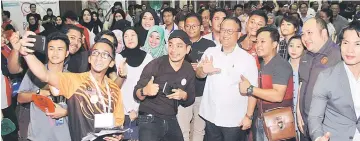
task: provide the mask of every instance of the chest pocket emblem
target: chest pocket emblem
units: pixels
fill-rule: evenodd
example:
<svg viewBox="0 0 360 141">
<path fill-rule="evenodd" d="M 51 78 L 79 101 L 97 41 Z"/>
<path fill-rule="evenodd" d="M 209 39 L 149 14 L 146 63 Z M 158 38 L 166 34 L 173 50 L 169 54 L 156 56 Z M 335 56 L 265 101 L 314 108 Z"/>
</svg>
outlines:
<svg viewBox="0 0 360 141">
<path fill-rule="evenodd" d="M 187 82 L 185 78 L 184 77 L 181 81 L 181 85 L 184 86 L 185 86 Z"/>
</svg>

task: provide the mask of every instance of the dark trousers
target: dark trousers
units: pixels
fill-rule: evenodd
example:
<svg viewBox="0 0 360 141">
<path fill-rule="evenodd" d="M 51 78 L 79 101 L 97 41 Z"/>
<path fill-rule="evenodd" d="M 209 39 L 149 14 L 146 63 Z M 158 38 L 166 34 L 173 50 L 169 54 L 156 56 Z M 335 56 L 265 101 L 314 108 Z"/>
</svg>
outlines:
<svg viewBox="0 0 360 141">
<path fill-rule="evenodd" d="M 246 141 L 246 130 L 241 130 L 241 128 L 239 127 L 223 127 L 217 126 L 214 124 L 206 120 L 205 121 L 206 125 L 205 130 L 205 141 Z"/>
<path fill-rule="evenodd" d="M 142 141 L 184 141 L 184 140 L 180 127 L 176 118 L 176 116 L 170 119 L 164 119 L 157 117 L 154 116 L 150 114 L 143 113 L 139 113 L 138 121 L 139 129 L 139 140 Z"/>
<path fill-rule="evenodd" d="M 307 136 L 300 132 L 300 141 L 311 141 L 311 138 Z"/>
</svg>

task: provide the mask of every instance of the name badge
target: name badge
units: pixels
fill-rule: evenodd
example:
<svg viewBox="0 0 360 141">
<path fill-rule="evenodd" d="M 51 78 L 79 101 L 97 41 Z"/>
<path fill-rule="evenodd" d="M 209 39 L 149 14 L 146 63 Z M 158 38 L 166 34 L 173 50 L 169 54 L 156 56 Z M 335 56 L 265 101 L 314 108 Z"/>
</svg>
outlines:
<svg viewBox="0 0 360 141">
<path fill-rule="evenodd" d="M 115 126 L 115 122 L 114 118 L 113 113 L 105 113 L 101 114 L 95 114 L 95 120 L 94 127 L 97 128 L 113 128 Z"/>
</svg>

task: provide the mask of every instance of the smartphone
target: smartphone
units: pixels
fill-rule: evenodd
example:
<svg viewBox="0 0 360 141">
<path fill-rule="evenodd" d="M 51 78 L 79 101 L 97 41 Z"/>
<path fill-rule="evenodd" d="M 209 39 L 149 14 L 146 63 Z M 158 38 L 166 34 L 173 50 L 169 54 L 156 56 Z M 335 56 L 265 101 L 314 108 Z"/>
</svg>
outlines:
<svg viewBox="0 0 360 141">
<path fill-rule="evenodd" d="M 170 95 L 174 92 L 172 92 L 173 87 L 166 82 L 164 85 L 163 89 L 163 93 L 166 95 Z"/>
<path fill-rule="evenodd" d="M 8 41 L 10 41 L 10 39 L 12 35 L 14 32 L 13 30 L 6 30 L 8 31 L 4 31 L 4 33 Z"/>
<path fill-rule="evenodd" d="M 33 51 L 39 52 L 43 54 L 45 54 L 45 50 L 46 38 L 45 36 L 37 35 L 29 35 L 28 38 L 35 38 L 36 40 L 34 43 L 34 47 L 28 48 L 33 50 L 35 50 Z"/>
</svg>

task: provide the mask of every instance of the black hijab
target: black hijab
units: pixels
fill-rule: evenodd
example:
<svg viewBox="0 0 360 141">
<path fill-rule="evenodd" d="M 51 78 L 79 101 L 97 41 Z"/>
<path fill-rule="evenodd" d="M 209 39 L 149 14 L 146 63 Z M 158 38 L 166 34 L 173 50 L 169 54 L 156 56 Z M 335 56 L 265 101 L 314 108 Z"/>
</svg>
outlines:
<svg viewBox="0 0 360 141">
<path fill-rule="evenodd" d="M 101 27 L 99 28 L 102 29 L 103 29 L 103 24 L 100 20 L 99 18 L 99 14 L 96 12 L 92 12 L 91 15 L 92 19 L 96 25 L 97 26 Z M 96 15 L 97 19 L 98 20 L 94 20 L 93 17 L 94 13 Z"/>
<path fill-rule="evenodd" d="M 39 28 L 39 24 L 37 19 L 36 21 L 36 17 L 32 16 L 29 16 L 29 18 L 27 20 L 29 24 L 29 30 L 34 32 Z M 29 21 L 30 17 L 34 17 L 35 19 L 35 24 L 33 25 L 31 25 Z"/>
<path fill-rule="evenodd" d="M 88 29 L 89 29 L 90 33 L 93 29 L 93 33 L 96 35 L 98 32 L 99 34 L 98 25 L 96 25 L 92 18 L 91 11 L 88 9 L 84 9 L 81 13 L 80 20 L 79 24 L 80 22 L 80 24 Z M 83 19 L 84 13 L 86 11 L 88 11 L 90 15 L 91 18 L 89 19 L 91 19 L 90 22 L 86 23 Z"/>
<path fill-rule="evenodd" d="M 59 18 L 61 18 L 62 19 L 62 23 L 60 25 L 56 24 L 56 21 L 55 24 L 56 29 L 61 30 L 64 24 L 64 20 L 63 20 L 61 16 L 57 16 L 56 19 Z"/>
<path fill-rule="evenodd" d="M 146 40 L 148 32 L 148 30 L 144 29 L 144 27 L 142 25 L 142 19 L 146 12 L 148 12 L 153 16 L 155 23 L 155 25 L 159 25 L 160 20 L 155 11 L 154 10 L 149 8 L 150 9 L 147 9 L 141 13 L 138 28 L 137 26 L 136 30 L 139 36 L 139 42 L 140 46 L 143 46 Z"/>
<path fill-rule="evenodd" d="M 122 31 L 128 27 L 131 27 L 131 23 L 128 21 L 124 19 L 120 19 L 122 20 L 117 21 L 112 25 L 110 29 L 111 31 L 116 30 L 121 30 Z"/>
<path fill-rule="evenodd" d="M 126 58 L 126 62 L 129 66 L 136 67 L 140 66 L 143 61 L 144 60 L 146 56 L 146 52 L 140 49 L 140 45 L 138 44 L 135 48 L 131 49 L 127 47 L 125 42 L 124 40 L 125 48 L 120 54 L 125 58 Z M 126 28 L 128 29 L 124 29 L 123 33 L 123 37 L 126 31 L 131 30 L 136 31 L 132 28 Z"/>
<path fill-rule="evenodd" d="M 115 19 L 116 14 L 118 13 L 122 16 L 124 20 L 126 20 L 126 16 L 125 12 L 121 9 L 116 10 L 113 14 L 113 19 L 110 29 L 113 29 L 115 25 L 115 24 L 117 21 Z"/>
</svg>

